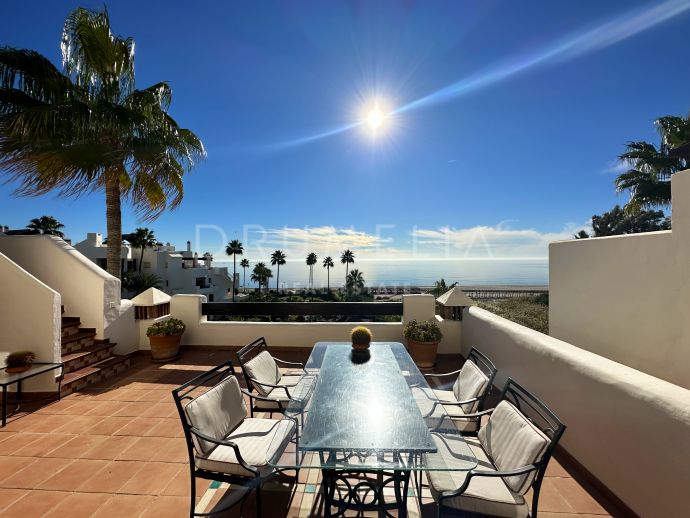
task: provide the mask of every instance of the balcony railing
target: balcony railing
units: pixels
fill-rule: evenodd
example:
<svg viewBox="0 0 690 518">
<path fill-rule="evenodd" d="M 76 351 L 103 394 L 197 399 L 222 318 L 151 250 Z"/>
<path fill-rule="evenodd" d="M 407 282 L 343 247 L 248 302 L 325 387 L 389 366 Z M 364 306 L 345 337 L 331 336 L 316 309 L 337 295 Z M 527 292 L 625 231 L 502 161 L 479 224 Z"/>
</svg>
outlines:
<svg viewBox="0 0 690 518">
<path fill-rule="evenodd" d="M 399 302 L 240 302 L 236 303 L 228 302 L 211 302 L 202 304 L 202 315 L 217 317 L 223 316 L 232 317 L 291 317 L 295 316 L 302 317 L 308 316 L 339 317 L 350 319 L 354 317 L 365 318 L 389 316 L 401 316 L 403 312 L 403 304 Z"/>
</svg>

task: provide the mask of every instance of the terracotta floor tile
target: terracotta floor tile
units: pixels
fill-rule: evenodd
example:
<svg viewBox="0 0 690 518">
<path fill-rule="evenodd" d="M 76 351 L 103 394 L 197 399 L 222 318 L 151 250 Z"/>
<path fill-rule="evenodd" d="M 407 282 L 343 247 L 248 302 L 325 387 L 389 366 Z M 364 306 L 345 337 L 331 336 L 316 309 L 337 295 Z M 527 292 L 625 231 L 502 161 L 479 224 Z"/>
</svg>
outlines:
<svg viewBox="0 0 690 518">
<path fill-rule="evenodd" d="M 81 458 L 90 459 L 115 460 L 124 451 L 136 442 L 137 438 L 128 436 L 103 436 L 104 440 L 101 443 L 97 444 L 81 454 Z"/>
<path fill-rule="evenodd" d="M 4 509 L 12 505 L 16 501 L 20 498 L 26 496 L 29 492 L 28 490 L 20 489 L 16 489 L 0 488 L 0 512 Z"/>
<path fill-rule="evenodd" d="M 93 516 L 106 518 L 121 517 L 138 517 L 145 511 L 153 501 L 154 497 L 146 495 L 115 495 L 99 508 Z"/>
<path fill-rule="evenodd" d="M 87 415 L 89 411 L 93 410 L 97 406 L 100 404 L 96 401 L 88 400 L 73 400 L 67 408 L 66 414 L 72 415 L 79 416 Z"/>
<path fill-rule="evenodd" d="M 570 477 L 570 475 L 561 465 L 555 458 L 552 458 L 549 463 L 546 470 L 545 477 Z"/>
<path fill-rule="evenodd" d="M 79 491 L 87 492 L 110 493 L 116 493 L 121 488 L 143 467 L 142 463 L 126 461 L 113 461 L 108 463 L 105 467 L 95 474 L 88 480 L 76 488 Z"/>
<path fill-rule="evenodd" d="M 38 485 L 38 489 L 69 491 L 73 491 L 79 486 L 92 477 L 107 465 L 109 461 L 77 459 L 58 473 L 54 474 Z"/>
<path fill-rule="evenodd" d="M 164 463 L 148 462 L 143 464 L 143 466 L 120 490 L 120 492 L 131 494 L 145 494 L 156 495 L 160 494 L 176 475 L 179 470 L 178 464 Z"/>
<path fill-rule="evenodd" d="M 37 518 L 43 516 L 58 505 L 63 500 L 68 497 L 71 493 L 51 491 L 32 491 L 25 496 L 17 501 L 6 509 L 3 513 L 3 517 L 10 518 Z"/>
<path fill-rule="evenodd" d="M 561 495 L 568 503 L 576 513 L 591 514 L 608 514 L 606 510 L 573 479 L 569 478 L 553 478 L 552 480 Z"/>
<path fill-rule="evenodd" d="M 113 496 L 109 494 L 89 493 L 72 493 L 44 516 L 54 518 L 61 518 L 65 517 L 74 518 L 89 518 Z"/>
<path fill-rule="evenodd" d="M 7 433 L 8 437 L 1 442 L 0 443 L 0 455 L 15 455 L 18 450 L 42 438 L 43 434 L 22 433 L 18 432 L 16 433 Z"/>
<path fill-rule="evenodd" d="M 151 437 L 140 437 L 142 438 L 133 437 L 134 442 L 117 456 L 116 460 L 150 461 L 154 456 L 163 446 L 159 438 Z"/>
<path fill-rule="evenodd" d="M 107 436 L 95 435 L 78 435 L 67 442 L 54 449 L 45 455 L 47 457 L 56 457 L 76 459 L 81 458 L 84 453 L 100 444 L 106 440 Z"/>
<path fill-rule="evenodd" d="M 182 438 L 170 438 L 158 437 L 156 438 L 161 444 L 161 448 L 156 451 L 151 460 L 163 462 L 187 463 L 189 459 L 185 440 Z"/>
<path fill-rule="evenodd" d="M 114 435 L 125 435 L 141 437 L 146 436 L 148 431 L 157 425 L 159 420 L 155 418 L 149 418 L 135 417 L 127 424 L 115 432 Z"/>
<path fill-rule="evenodd" d="M 43 433 L 50 432 L 69 422 L 71 416 L 63 415 L 43 415 L 34 413 L 13 420 L 7 424 L 6 429 L 8 431 Z"/>
<path fill-rule="evenodd" d="M 73 439 L 76 435 L 50 434 L 41 434 L 42 436 L 40 440 L 34 441 L 15 452 L 15 454 L 20 456 L 35 457 L 47 456 L 49 452 L 60 447 Z"/>
<path fill-rule="evenodd" d="M 165 497 L 161 496 L 155 499 L 142 516 L 145 518 L 159 518 L 163 517 L 168 518 L 183 518 L 189 516 L 189 499 L 184 497 L 173 497 L 169 496 Z"/>
<path fill-rule="evenodd" d="M 73 462 L 73 459 L 45 458 L 36 458 L 31 462 L 26 464 L 24 468 L 2 481 L 2 486 L 8 488 L 14 488 L 35 489 L 43 482 Z"/>
<path fill-rule="evenodd" d="M 85 413 L 85 415 L 90 415 L 108 417 L 112 416 L 122 407 L 122 403 L 115 401 L 92 401 L 93 406 L 90 410 Z"/>
<path fill-rule="evenodd" d="M 121 408 L 112 415 L 116 416 L 120 416 L 139 417 L 147 410 L 152 406 L 150 402 L 142 402 L 135 401 L 131 402 L 122 403 Z"/>
<path fill-rule="evenodd" d="M 36 459 L 35 458 L 17 457 L 4 457 L 0 463 L 0 485 L 3 480 L 13 475 L 21 470 Z"/>
<path fill-rule="evenodd" d="M 156 425 L 145 433 L 146 436 L 165 437 L 171 438 L 176 437 L 180 437 L 184 434 L 179 418 L 166 418 L 164 419 L 159 419 Z"/>
<path fill-rule="evenodd" d="M 70 414 L 72 406 L 77 403 L 77 401 L 65 398 L 46 405 L 38 409 L 35 413 L 40 414 L 47 414 L 51 415 L 64 414 Z"/>
<path fill-rule="evenodd" d="M 190 496 L 190 476 L 189 467 L 185 465 L 181 467 L 177 474 L 173 476 L 170 482 L 163 490 L 161 494 L 167 496 Z M 197 496 L 203 495 L 210 485 L 210 481 L 197 478 L 196 481 L 196 492 Z"/>
<path fill-rule="evenodd" d="M 141 415 L 141 417 L 151 417 L 166 418 L 177 417 L 178 414 L 175 405 L 171 403 L 163 403 L 157 402 L 149 406 Z"/>
<path fill-rule="evenodd" d="M 107 417 L 94 426 L 84 431 L 85 433 L 93 435 L 114 435 L 119 430 L 130 423 L 135 418 L 120 416 L 118 417 Z"/>
<path fill-rule="evenodd" d="M 547 512 L 566 513 L 570 513 L 574 511 L 572 507 L 562 496 L 551 478 L 544 478 L 542 485 L 538 505 L 538 509 L 540 516 L 542 511 Z M 532 497 L 532 491 L 530 490 L 526 496 L 527 500 L 531 507 Z"/>
<path fill-rule="evenodd" d="M 57 433 L 61 433 L 84 434 L 88 430 L 92 428 L 105 419 L 103 418 L 105 417 L 97 416 L 76 415 L 67 423 L 54 431 Z"/>
</svg>

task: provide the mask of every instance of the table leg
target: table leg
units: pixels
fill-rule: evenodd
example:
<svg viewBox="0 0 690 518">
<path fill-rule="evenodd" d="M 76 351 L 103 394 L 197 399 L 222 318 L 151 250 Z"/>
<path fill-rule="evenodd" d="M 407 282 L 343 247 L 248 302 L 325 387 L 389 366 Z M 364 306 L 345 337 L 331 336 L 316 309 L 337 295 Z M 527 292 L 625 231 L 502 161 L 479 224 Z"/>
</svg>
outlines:
<svg viewBox="0 0 690 518">
<path fill-rule="evenodd" d="M 7 410 L 7 386 L 3 384 L 3 391 L 2 412 L 2 427 L 6 426 Z"/>
</svg>

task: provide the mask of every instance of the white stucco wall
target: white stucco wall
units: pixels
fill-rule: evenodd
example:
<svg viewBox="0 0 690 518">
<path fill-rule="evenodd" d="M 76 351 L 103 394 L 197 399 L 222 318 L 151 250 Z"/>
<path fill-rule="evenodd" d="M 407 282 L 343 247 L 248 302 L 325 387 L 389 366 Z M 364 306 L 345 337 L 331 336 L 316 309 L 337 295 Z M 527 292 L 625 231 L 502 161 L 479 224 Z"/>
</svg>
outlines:
<svg viewBox="0 0 690 518">
<path fill-rule="evenodd" d="M 61 332 L 60 294 L 55 291 L 0 253 L 0 326 L 2 337 L 0 343 L 0 352 L 12 352 L 22 350 L 30 350 L 36 354 L 36 361 L 49 362 L 60 362 Z M 48 373 L 27 381 L 24 391 L 55 391 L 55 375 Z M 0 368 L 5 368 L 3 358 Z"/>
<path fill-rule="evenodd" d="M 98 338 L 104 338 L 106 328 L 120 316 L 120 281 L 100 268 L 71 246 L 58 237 L 45 235 L 15 236 L 0 235 L 0 251 L 16 263 L 59 293 L 67 315 L 80 316 L 83 327 L 94 327 Z"/>
<path fill-rule="evenodd" d="M 104 335 L 112 342 L 116 344 L 113 350 L 115 354 L 123 355 L 131 353 L 139 350 L 139 335 L 137 325 L 135 319 L 135 311 L 131 301 L 126 299 L 122 299 L 120 304 L 118 317 L 109 322 L 104 331 Z"/>
<path fill-rule="evenodd" d="M 243 346 L 263 335 L 271 345 L 293 347 L 310 347 L 319 341 L 348 341 L 351 329 L 359 324 L 355 322 L 293 322 L 281 323 L 208 321 L 201 313 L 201 304 L 206 298 L 202 295 L 174 295 L 171 300 L 171 316 L 181 319 L 186 324 L 187 329 L 183 337 L 183 345 L 196 345 Z M 459 353 L 460 343 L 460 321 L 445 321 L 434 315 L 435 311 L 434 298 L 428 295 L 411 295 L 403 297 L 404 311 L 403 318 L 427 320 L 437 318 L 444 333 L 444 339 L 439 346 L 439 353 Z M 389 341 L 404 342 L 401 322 L 362 322 L 371 330 L 375 341 Z M 140 324 L 140 348 L 149 349 L 145 331 L 151 321 Z"/>
<path fill-rule="evenodd" d="M 508 377 L 512 377 L 547 403 L 568 427 L 561 441 L 566 450 L 640 516 L 686 517 L 687 513 L 686 495 L 690 482 L 690 391 L 509 321 L 482 309 L 474 307 L 464 311 L 462 345 L 464 355 L 474 346 L 491 358 L 499 370 L 495 384 L 501 388 Z"/>
<path fill-rule="evenodd" d="M 690 243 L 690 170 L 674 175 L 672 182 L 673 202 L 673 231 L 568 241 L 552 243 L 549 249 L 550 281 L 550 302 L 549 319 L 550 335 L 686 388 L 690 387 Z"/>
</svg>

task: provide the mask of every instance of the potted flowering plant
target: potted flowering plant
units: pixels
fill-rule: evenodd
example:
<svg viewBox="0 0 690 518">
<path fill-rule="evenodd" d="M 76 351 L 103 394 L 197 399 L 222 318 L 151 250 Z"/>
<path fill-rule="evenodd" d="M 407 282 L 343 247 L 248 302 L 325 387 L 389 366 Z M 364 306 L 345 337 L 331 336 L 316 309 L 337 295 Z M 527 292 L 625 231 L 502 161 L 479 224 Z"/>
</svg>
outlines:
<svg viewBox="0 0 690 518">
<path fill-rule="evenodd" d="M 431 368 L 435 365 L 438 344 L 442 337 L 441 331 L 437 323 L 433 321 L 422 321 L 412 320 L 404 325 L 403 332 L 404 336 L 407 340 L 409 353 L 417 365 L 421 368 Z"/>
<path fill-rule="evenodd" d="M 175 318 L 171 318 L 162 321 L 156 322 L 147 329 L 146 333 L 149 338 L 151 349 L 151 357 L 153 362 L 163 362 L 176 359 L 179 355 L 180 344 L 182 335 L 184 333 L 186 326 L 181 320 Z"/>
<path fill-rule="evenodd" d="M 352 329 L 351 334 L 352 348 L 356 350 L 365 350 L 369 348 L 372 338 L 372 334 L 370 330 L 366 327 L 362 326 L 358 326 Z"/>
</svg>

